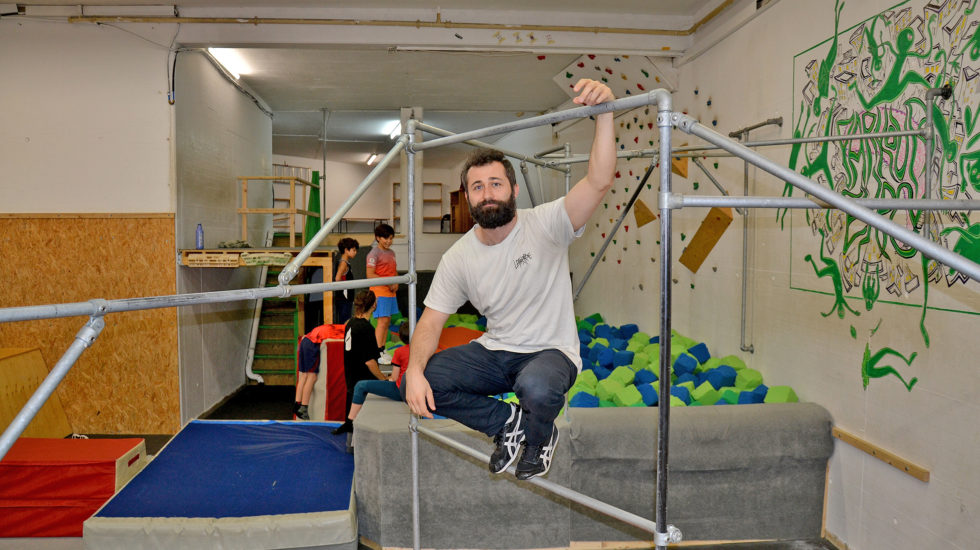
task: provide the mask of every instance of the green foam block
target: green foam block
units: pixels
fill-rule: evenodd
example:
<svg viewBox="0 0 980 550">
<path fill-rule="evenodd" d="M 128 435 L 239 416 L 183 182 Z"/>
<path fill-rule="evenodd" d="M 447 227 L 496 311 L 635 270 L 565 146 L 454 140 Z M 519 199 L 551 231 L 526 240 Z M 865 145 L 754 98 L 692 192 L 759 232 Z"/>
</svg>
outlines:
<svg viewBox="0 0 980 550">
<path fill-rule="evenodd" d="M 600 399 L 600 401 L 611 401 L 613 396 L 617 392 L 624 387 L 623 383 L 615 379 L 610 376 L 603 380 L 599 381 L 596 387 L 596 394 Z"/>
<path fill-rule="evenodd" d="M 643 350 L 643 353 L 649 357 L 653 361 L 656 357 L 659 362 L 660 348 L 659 344 L 648 344 Z"/>
<path fill-rule="evenodd" d="M 738 402 L 739 395 L 741 392 L 733 387 L 723 387 L 720 391 L 720 399 L 725 401 L 730 404 L 737 404 Z"/>
<path fill-rule="evenodd" d="M 612 401 L 600 400 L 600 402 L 599 406 L 602 407 L 617 407 L 617 405 Z"/>
<path fill-rule="evenodd" d="M 594 346 L 596 344 L 601 344 L 606 347 L 610 346 L 609 345 L 609 341 L 607 339 L 603 338 L 595 338 L 589 343 L 588 347 L 590 348 Z"/>
<path fill-rule="evenodd" d="M 631 336 L 630 341 L 631 343 L 636 342 L 645 345 L 649 344 L 650 337 L 651 336 L 641 331 L 636 333 Z"/>
<path fill-rule="evenodd" d="M 579 320 L 576 324 L 577 330 L 585 330 L 591 334 L 593 333 L 593 325 L 587 321 L 583 320 Z"/>
<path fill-rule="evenodd" d="M 592 388 L 594 389 L 598 383 L 598 380 L 594 372 L 590 369 L 584 369 L 578 376 L 575 382 L 575 385 L 582 385 L 585 387 Z"/>
<path fill-rule="evenodd" d="M 678 384 L 675 385 L 679 387 L 683 387 L 687 388 L 692 395 L 696 388 L 695 387 L 694 382 L 689 381 Z"/>
<path fill-rule="evenodd" d="M 590 323 L 594 325 L 597 324 L 604 322 L 603 318 L 600 313 L 595 313 L 585 318 L 587 319 L 584 320 L 591 322 Z"/>
<path fill-rule="evenodd" d="M 671 395 L 670 398 L 670 406 L 673 407 L 686 407 L 687 405 L 684 401 L 679 398 L 675 396 Z"/>
<path fill-rule="evenodd" d="M 626 351 L 630 351 L 635 353 L 641 353 L 645 348 L 649 344 L 645 342 L 631 341 L 627 344 Z"/>
<path fill-rule="evenodd" d="M 691 393 L 692 399 L 693 399 L 704 405 L 714 405 L 720 398 L 720 393 L 712 387 L 711 383 L 706 381 L 699 386 Z"/>
<path fill-rule="evenodd" d="M 719 366 L 723 364 L 720 358 L 711 357 L 702 365 L 702 369 L 706 371 L 706 370 L 710 370 Z"/>
<path fill-rule="evenodd" d="M 792 388 L 788 386 L 774 386 L 770 387 L 764 399 L 764 403 L 794 403 L 800 401 Z"/>
<path fill-rule="evenodd" d="M 735 387 L 741 390 L 751 390 L 759 386 L 763 382 L 763 378 L 760 372 L 749 368 L 740 369 L 736 377 Z"/>
<path fill-rule="evenodd" d="M 746 364 L 739 357 L 732 355 L 731 355 L 720 358 L 720 363 L 728 365 L 732 367 L 737 371 L 739 371 L 746 368 Z"/>
<path fill-rule="evenodd" d="M 629 385 L 618 391 L 613 397 L 613 402 L 620 406 L 634 406 L 638 403 L 642 403 L 642 396 L 637 388 L 633 385 Z"/>
<path fill-rule="evenodd" d="M 634 372 L 647 368 L 650 362 L 649 358 L 645 354 L 639 353 L 634 355 L 633 361 L 631 367 Z"/>
<path fill-rule="evenodd" d="M 607 379 L 613 379 L 619 382 L 622 386 L 626 386 L 632 384 L 635 377 L 635 373 L 629 366 L 619 366 L 613 370 Z"/>
</svg>

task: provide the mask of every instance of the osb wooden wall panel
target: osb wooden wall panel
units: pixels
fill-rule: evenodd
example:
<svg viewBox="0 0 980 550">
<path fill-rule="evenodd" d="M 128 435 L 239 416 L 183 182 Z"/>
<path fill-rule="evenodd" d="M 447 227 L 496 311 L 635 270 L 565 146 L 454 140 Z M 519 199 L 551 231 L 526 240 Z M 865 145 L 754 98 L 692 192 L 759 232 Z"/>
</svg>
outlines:
<svg viewBox="0 0 980 550">
<path fill-rule="evenodd" d="M 171 214 L 129 215 L 121 214 L 99 215 L 0 215 L 0 307 L 9 307 L 87 301 L 96 298 L 112 299 L 176 294 L 174 220 Z M 85 351 L 59 387 L 59 397 L 76 433 L 175 433 L 180 426 L 176 310 L 171 308 L 110 314 L 106 318 L 106 327 L 93 345 Z M 0 323 L 0 347 L 39 347 L 49 370 L 61 357 L 87 319 L 82 317 L 9 323 Z"/>
</svg>

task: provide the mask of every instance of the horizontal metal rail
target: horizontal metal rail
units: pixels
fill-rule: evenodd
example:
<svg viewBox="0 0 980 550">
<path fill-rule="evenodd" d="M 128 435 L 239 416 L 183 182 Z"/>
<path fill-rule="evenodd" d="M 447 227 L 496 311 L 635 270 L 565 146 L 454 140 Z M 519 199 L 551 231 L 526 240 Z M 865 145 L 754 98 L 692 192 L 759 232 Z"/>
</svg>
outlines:
<svg viewBox="0 0 980 550">
<path fill-rule="evenodd" d="M 585 106 L 532 117 L 524 120 L 511 122 L 440 138 L 412 145 L 414 152 L 494 135 L 502 134 L 539 126 L 547 125 L 575 118 L 581 118 L 613 111 L 632 109 L 639 107 L 661 103 L 670 104 L 670 95 L 666 90 L 658 89 L 644 94 L 640 94 L 623 98 L 592 106 Z"/>
<path fill-rule="evenodd" d="M 926 256 L 953 268 L 976 281 L 980 281 L 980 265 L 923 237 L 916 233 L 898 225 L 868 209 L 826 187 L 770 160 L 744 145 L 723 136 L 704 126 L 688 115 L 673 114 L 674 122 L 678 128 L 730 152 L 769 173 L 789 183 L 833 207 L 846 212 L 856 218 L 917 249 Z"/>
<path fill-rule="evenodd" d="M 674 209 L 693 207 L 725 207 L 750 208 L 831 209 L 836 208 L 830 204 L 807 198 L 779 197 L 765 197 L 755 196 L 747 197 L 686 195 L 673 193 L 666 197 L 668 207 Z M 856 204 L 872 210 L 947 210 L 970 211 L 980 210 L 980 200 L 896 199 L 880 199 L 858 198 L 852 200 Z"/>
<path fill-rule="evenodd" d="M 528 479 L 527 483 L 535 485 L 552 493 L 629 524 L 653 534 L 657 534 L 656 523 L 573 490 L 539 477 Z M 438 432 L 417 424 L 414 429 L 427 436 L 454 449 L 462 452 L 484 463 L 489 462 L 489 456 L 464 444 L 443 435 Z M 516 467 L 512 466 L 506 470 L 513 474 Z"/>
<path fill-rule="evenodd" d="M 282 298 L 297 295 L 392 284 L 411 283 L 414 278 L 407 274 L 402 276 L 323 283 L 296 285 L 285 287 L 266 287 L 220 291 L 110 300 L 96 299 L 86 302 L 6 308 L 0 309 L 0 323 L 80 316 L 101 316 L 111 313 L 238 301 L 271 298 Z"/>
<path fill-rule="evenodd" d="M 518 159 L 522 161 L 558 171 L 565 172 L 570 169 L 566 167 L 556 167 L 545 161 L 540 160 L 534 156 L 529 156 L 516 152 L 488 143 L 476 140 L 466 140 L 463 143 L 477 147 L 491 149 L 502 153 L 507 156 Z M 456 133 L 442 129 L 420 122 L 415 123 L 416 128 L 429 133 L 445 137 L 457 135 Z"/>
</svg>

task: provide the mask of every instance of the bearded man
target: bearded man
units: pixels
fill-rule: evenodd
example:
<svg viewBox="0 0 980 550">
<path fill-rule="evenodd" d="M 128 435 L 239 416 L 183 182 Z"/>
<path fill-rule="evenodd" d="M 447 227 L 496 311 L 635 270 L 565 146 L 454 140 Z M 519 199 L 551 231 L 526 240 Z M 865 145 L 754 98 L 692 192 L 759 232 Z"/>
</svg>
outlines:
<svg viewBox="0 0 980 550">
<path fill-rule="evenodd" d="M 431 418 L 433 411 L 493 437 L 495 446 L 488 468 L 494 473 L 503 472 L 520 456 L 515 472 L 519 480 L 548 473 L 559 434 L 554 422 L 581 367 L 568 264 L 568 246 L 577 237 L 613 183 L 616 160 L 612 112 L 597 115 L 587 175 L 563 197 L 528 210 L 516 209 L 517 185 L 513 166 L 499 151 L 477 150 L 461 169 L 461 182 L 476 225 L 443 255 L 424 303 L 425 307 L 411 342 L 411 353 L 402 388 L 412 413 Z M 487 333 L 470 343 L 434 354 L 445 320 L 468 300 L 487 317 Z M 576 104 L 594 105 L 615 99 L 611 90 L 600 82 L 582 79 L 574 87 Z M 507 403 L 488 396 L 514 391 L 521 405 Z"/>
</svg>

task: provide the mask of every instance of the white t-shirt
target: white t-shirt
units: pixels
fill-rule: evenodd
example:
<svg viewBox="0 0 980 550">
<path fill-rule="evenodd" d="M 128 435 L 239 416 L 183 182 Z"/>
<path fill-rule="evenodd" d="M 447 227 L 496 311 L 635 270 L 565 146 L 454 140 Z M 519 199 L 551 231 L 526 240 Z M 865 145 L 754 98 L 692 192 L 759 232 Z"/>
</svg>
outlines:
<svg viewBox="0 0 980 550">
<path fill-rule="evenodd" d="M 516 224 L 504 241 L 492 246 L 485 245 L 477 237 L 474 228 L 462 236 L 442 257 L 424 303 L 428 307 L 447 314 L 455 313 L 467 299 L 487 317 L 487 332 L 477 340 L 487 349 L 529 353 L 553 348 L 562 351 L 580 370 L 579 341 L 577 335 L 568 262 L 568 245 L 584 231 L 575 232 L 564 206 L 564 197 L 529 210 L 518 210 Z"/>
</svg>

